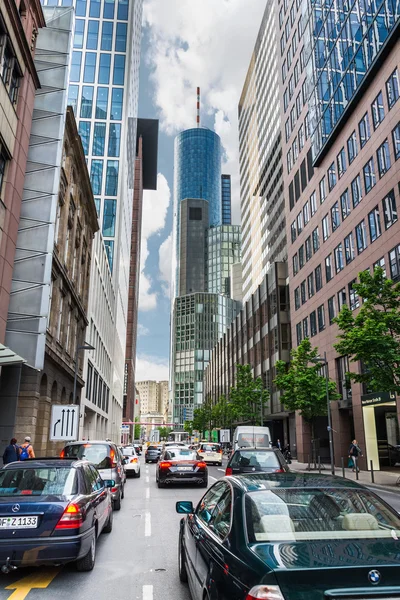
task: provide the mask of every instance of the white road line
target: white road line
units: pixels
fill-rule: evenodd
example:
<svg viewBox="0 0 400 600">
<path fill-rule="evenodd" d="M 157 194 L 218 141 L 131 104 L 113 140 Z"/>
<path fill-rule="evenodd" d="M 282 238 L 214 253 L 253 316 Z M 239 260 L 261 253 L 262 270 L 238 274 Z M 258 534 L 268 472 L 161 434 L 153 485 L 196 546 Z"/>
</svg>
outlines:
<svg viewBox="0 0 400 600">
<path fill-rule="evenodd" d="M 149 499 L 150 497 L 150 488 L 146 488 L 146 499 Z"/>
<path fill-rule="evenodd" d="M 143 597 L 142 595 L 143 600 L 153 600 L 153 586 L 151 585 L 144 585 L 143 588 Z"/>
<path fill-rule="evenodd" d="M 146 512 L 145 515 L 145 537 L 150 537 L 151 535 L 151 514 L 148 512 Z"/>
<path fill-rule="evenodd" d="M 149 483 L 149 476 L 146 476 L 145 481 L 147 483 Z"/>
<path fill-rule="evenodd" d="M 217 478 L 214 477 L 209 475 L 208 478 L 212 480 L 217 481 Z"/>
<path fill-rule="evenodd" d="M 220 471 L 225 472 L 225 469 L 219 468 L 217 469 Z"/>
</svg>

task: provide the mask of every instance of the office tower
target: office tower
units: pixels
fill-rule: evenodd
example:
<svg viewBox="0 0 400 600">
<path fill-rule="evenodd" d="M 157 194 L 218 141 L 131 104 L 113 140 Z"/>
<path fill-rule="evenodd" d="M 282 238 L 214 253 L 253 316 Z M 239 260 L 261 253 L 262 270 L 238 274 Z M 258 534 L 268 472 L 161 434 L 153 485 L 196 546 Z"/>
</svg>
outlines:
<svg viewBox="0 0 400 600">
<path fill-rule="evenodd" d="M 279 91 L 278 68 L 277 63 L 278 41 L 275 19 L 276 6 L 273 0 L 268 0 L 239 103 L 239 136 L 241 219 L 242 233 L 242 262 L 243 294 L 245 302 L 253 294 L 273 263 L 285 260 L 287 256 L 283 186 L 282 149 L 280 126 Z"/>
<path fill-rule="evenodd" d="M 286 208 L 292 316 L 292 338 L 294 346 L 307 336 L 322 355 L 326 350 L 330 377 L 336 380 L 341 400 L 331 404 L 336 465 L 348 452 L 348 441 L 356 437 L 368 461 L 373 460 L 374 470 L 386 464 L 388 444 L 398 440 L 388 424 L 396 421 L 396 402 L 388 396 L 377 394 L 371 400 L 362 385 L 349 382 L 346 372 L 360 368 L 355 362 L 350 365 L 347 356 L 338 356 L 332 348 L 339 330 L 333 320 L 345 303 L 354 311 L 361 305 L 353 287 L 359 272 L 381 265 L 391 279 L 399 280 L 400 258 L 398 208 L 400 204 L 399 176 L 396 160 L 400 158 L 399 43 L 400 16 L 397 2 L 374 3 L 329 1 L 294 3 L 289 8 L 287 0 L 280 0 L 278 11 L 282 127 L 285 188 L 288 192 Z M 309 451 L 311 434 L 307 425 L 297 415 L 297 444 L 299 460 L 304 460 Z M 323 420 L 315 434 L 321 441 L 321 457 L 329 461 L 326 425 Z"/>
<path fill-rule="evenodd" d="M 231 175 L 222 174 L 221 177 L 222 206 L 222 225 L 231 225 Z"/>
<path fill-rule="evenodd" d="M 241 255 L 241 227 L 238 225 L 222 225 L 207 229 L 206 245 L 206 253 L 207 292 L 221 294 L 231 297 L 231 267 L 235 264 L 240 263 Z"/>
</svg>

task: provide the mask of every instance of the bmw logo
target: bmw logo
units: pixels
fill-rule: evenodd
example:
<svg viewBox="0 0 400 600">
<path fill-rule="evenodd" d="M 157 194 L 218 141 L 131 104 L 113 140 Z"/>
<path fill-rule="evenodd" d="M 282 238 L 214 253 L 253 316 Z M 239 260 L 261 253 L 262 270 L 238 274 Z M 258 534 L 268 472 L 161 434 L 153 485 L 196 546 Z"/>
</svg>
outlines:
<svg viewBox="0 0 400 600">
<path fill-rule="evenodd" d="M 381 579 L 381 575 L 379 571 L 377 570 L 371 570 L 368 574 L 368 579 L 371 584 L 376 585 L 380 583 Z"/>
<path fill-rule="evenodd" d="M 15 504 L 11 507 L 13 508 L 11 509 L 13 513 L 18 512 L 20 510 L 20 506 L 19 504 Z"/>
</svg>

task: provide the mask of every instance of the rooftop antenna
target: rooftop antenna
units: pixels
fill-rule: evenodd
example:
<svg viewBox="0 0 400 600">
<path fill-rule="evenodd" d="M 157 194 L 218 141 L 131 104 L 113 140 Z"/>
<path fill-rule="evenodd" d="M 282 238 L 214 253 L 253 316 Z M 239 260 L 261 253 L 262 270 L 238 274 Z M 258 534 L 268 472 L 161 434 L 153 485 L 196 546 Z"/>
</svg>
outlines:
<svg viewBox="0 0 400 600">
<path fill-rule="evenodd" d="M 200 87 L 197 87 L 197 128 L 201 127 L 200 126 Z"/>
</svg>

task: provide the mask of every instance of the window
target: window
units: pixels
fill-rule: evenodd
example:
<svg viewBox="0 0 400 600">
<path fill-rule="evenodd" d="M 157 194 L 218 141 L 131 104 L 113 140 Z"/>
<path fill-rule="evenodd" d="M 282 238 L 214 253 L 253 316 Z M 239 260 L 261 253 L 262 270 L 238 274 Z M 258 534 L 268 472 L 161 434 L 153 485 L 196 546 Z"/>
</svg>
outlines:
<svg viewBox="0 0 400 600">
<path fill-rule="evenodd" d="M 365 224 L 364 220 L 356 226 L 356 237 L 358 253 L 360 254 L 367 246 L 367 237 Z"/>
<path fill-rule="evenodd" d="M 344 305 L 346 305 L 347 301 L 346 296 L 346 288 L 342 288 L 338 293 L 338 311 L 340 312 Z"/>
<path fill-rule="evenodd" d="M 287 71 L 286 60 L 284 60 L 282 64 L 282 81 L 285 82 L 287 75 Z"/>
<path fill-rule="evenodd" d="M 338 228 L 340 224 L 339 203 L 337 202 L 332 206 L 331 211 L 331 213 L 332 231 L 334 231 Z"/>
<path fill-rule="evenodd" d="M 79 87 L 74 85 L 70 85 L 68 89 L 68 105 L 72 106 L 74 112 L 76 117 L 77 106 L 78 100 Z"/>
<path fill-rule="evenodd" d="M 305 143 L 304 126 L 302 123 L 299 128 L 298 134 L 299 150 L 302 150 L 304 146 Z"/>
<path fill-rule="evenodd" d="M 330 192 L 336 184 L 336 173 L 335 164 L 333 161 L 328 170 L 328 186 Z"/>
<path fill-rule="evenodd" d="M 73 45 L 74 48 L 82 49 L 83 47 L 84 32 L 85 26 L 85 21 L 82 19 L 76 19 L 75 24 L 74 40 Z"/>
<path fill-rule="evenodd" d="M 297 230 L 298 234 L 300 234 L 303 228 L 303 221 L 302 212 L 300 212 L 297 217 Z"/>
<path fill-rule="evenodd" d="M 383 207 L 385 227 L 385 231 L 394 224 L 398 219 L 396 203 L 395 199 L 394 190 L 391 190 L 386 197 L 382 200 Z"/>
<path fill-rule="evenodd" d="M 324 176 L 319 183 L 320 201 L 321 204 L 325 201 L 326 197 L 326 180 L 325 176 Z"/>
<path fill-rule="evenodd" d="M 397 245 L 394 249 L 389 252 L 389 259 L 391 279 L 395 281 L 397 281 L 400 277 L 400 245 Z"/>
<path fill-rule="evenodd" d="M 354 288 L 354 284 L 356 283 L 356 279 L 354 279 L 348 284 L 349 300 L 349 306 L 351 310 L 354 310 L 359 307 L 360 303 L 359 301 L 359 297 Z"/>
<path fill-rule="evenodd" d="M 123 104 L 123 89 L 113 88 L 112 91 L 111 107 L 111 111 L 110 118 L 113 120 L 122 120 Z"/>
<path fill-rule="evenodd" d="M 345 237 L 344 241 L 345 249 L 345 254 L 346 264 L 349 264 L 353 260 L 355 256 L 354 249 L 354 244 L 353 235 L 351 232 L 349 235 Z"/>
<path fill-rule="evenodd" d="M 323 331 L 325 328 L 325 318 L 324 305 L 322 305 L 317 308 L 318 322 L 318 326 L 319 332 Z"/>
<path fill-rule="evenodd" d="M 82 52 L 77 51 L 73 51 L 72 55 L 71 68 L 70 77 L 70 81 L 75 82 L 80 80 L 81 63 L 82 57 Z"/>
<path fill-rule="evenodd" d="M 105 194 L 107 196 L 117 196 L 118 184 L 118 178 L 119 162 L 116 160 L 108 160 L 107 163 L 106 181 Z"/>
<path fill-rule="evenodd" d="M 289 150 L 287 154 L 287 171 L 289 174 L 291 170 L 293 165 L 292 153 L 292 149 L 290 147 Z"/>
<path fill-rule="evenodd" d="M 326 281 L 329 282 L 333 277 L 332 260 L 332 256 L 330 253 L 325 259 L 325 265 Z"/>
<path fill-rule="evenodd" d="M 335 260 L 335 264 L 336 274 L 340 272 L 344 268 L 343 249 L 342 243 L 339 243 L 334 250 Z"/>
<path fill-rule="evenodd" d="M 303 305 L 307 300 L 306 285 L 306 281 L 304 280 L 305 281 L 301 282 L 300 288 L 301 302 Z"/>
<path fill-rule="evenodd" d="M 362 149 L 370 138 L 370 130 L 368 113 L 365 113 L 364 117 L 363 117 L 359 123 L 359 127 L 360 145 Z"/>
<path fill-rule="evenodd" d="M 114 241 L 112 240 L 104 240 L 104 243 L 105 249 L 111 272 L 113 271 L 113 263 L 114 245 Z"/>
<path fill-rule="evenodd" d="M 350 204 L 350 200 L 348 190 L 347 188 L 340 197 L 340 206 L 341 210 L 342 220 L 345 220 L 350 213 L 351 209 Z M 340 220 L 339 215 L 338 218 Z"/>
<path fill-rule="evenodd" d="M 88 33 L 86 45 L 86 48 L 89 49 L 97 50 L 98 40 L 99 25 L 99 21 L 96 21 L 90 20 L 88 24 Z"/>
<path fill-rule="evenodd" d="M 95 195 L 102 195 L 102 187 L 103 165 L 103 160 L 92 160 L 91 164 L 91 168 L 90 177 L 93 193 Z"/>
<path fill-rule="evenodd" d="M 306 261 L 308 261 L 311 259 L 312 255 L 311 236 L 309 236 L 305 241 L 305 249 Z"/>
<path fill-rule="evenodd" d="M 351 164 L 357 155 L 358 151 L 357 150 L 357 140 L 356 133 L 354 130 L 353 132 L 347 141 L 348 158 L 349 164 Z"/>
<path fill-rule="evenodd" d="M 296 121 L 295 111 L 295 107 L 293 106 L 290 112 L 290 123 L 291 131 L 294 129 Z"/>
<path fill-rule="evenodd" d="M 358 176 L 353 180 L 351 184 L 352 194 L 352 198 L 353 208 L 355 208 L 361 201 L 362 197 L 361 180 L 360 175 L 356 175 Z"/>
<path fill-rule="evenodd" d="M 108 237 L 114 237 L 115 235 L 116 208 L 116 204 L 117 204 L 116 200 L 105 199 L 104 203 L 103 222 L 103 236 Z"/>
<path fill-rule="evenodd" d="M 308 319 L 307 317 L 303 319 L 303 335 L 304 339 L 309 337 L 308 332 Z"/>
<path fill-rule="evenodd" d="M 298 144 L 297 137 L 295 137 L 292 144 L 292 149 L 293 159 L 294 163 L 297 159 L 298 157 Z"/>
<path fill-rule="evenodd" d="M 194 221 L 201 221 L 203 217 L 202 216 L 202 208 L 200 207 L 189 207 L 189 220 Z"/>
<path fill-rule="evenodd" d="M 92 17 L 99 18 L 100 16 L 100 0 L 90 0 L 89 16 Z"/>
<path fill-rule="evenodd" d="M 391 166 L 390 155 L 388 140 L 386 139 L 383 143 L 377 150 L 377 156 L 379 176 L 381 177 L 389 170 Z"/>
<path fill-rule="evenodd" d="M 311 337 L 314 337 L 317 333 L 317 326 L 316 313 L 314 310 L 310 315 L 310 331 Z"/>
<path fill-rule="evenodd" d="M 294 221 L 291 225 L 291 241 L 292 243 L 296 240 L 297 236 L 296 221 Z"/>
<path fill-rule="evenodd" d="M 373 264 L 373 269 L 374 271 L 376 267 L 380 267 L 383 269 L 384 275 L 385 277 L 386 275 L 386 273 L 385 258 L 383 257 L 377 261 Z"/>
<path fill-rule="evenodd" d="M 58 315 L 57 326 L 56 339 L 60 342 L 61 342 L 62 322 L 63 318 L 64 298 L 64 294 L 62 293 L 61 292 L 60 297 Z"/>
<path fill-rule="evenodd" d="M 106 129 L 106 123 L 95 123 L 94 130 L 93 142 L 93 146 L 92 150 L 93 156 L 104 156 L 105 145 Z"/>
<path fill-rule="evenodd" d="M 313 247 L 313 251 L 314 253 L 318 251 L 320 243 L 319 242 L 319 231 L 318 226 L 313 230 L 312 235 Z"/>
<path fill-rule="evenodd" d="M 93 86 L 83 86 L 82 93 L 80 115 L 81 118 L 92 118 L 93 94 L 94 90 Z"/>
<path fill-rule="evenodd" d="M 315 213 L 317 209 L 316 193 L 314 192 L 313 192 L 310 197 L 310 203 L 311 215 L 312 217 Z"/>
<path fill-rule="evenodd" d="M 382 92 L 379 92 L 378 96 L 376 97 L 371 106 L 372 117 L 374 129 L 376 129 L 383 120 L 385 115 L 384 111 L 383 98 Z"/>
<path fill-rule="evenodd" d="M 381 234 L 380 216 L 378 206 L 376 206 L 375 209 L 368 214 L 369 229 L 371 242 L 374 242 Z"/>
<path fill-rule="evenodd" d="M 108 88 L 104 87 L 97 87 L 97 93 L 96 104 L 95 115 L 96 119 L 107 119 L 108 97 Z"/>
<path fill-rule="evenodd" d="M 399 81 L 398 72 L 396 68 L 395 70 L 389 78 L 386 83 L 387 99 L 389 108 L 390 110 L 399 98 L 400 94 L 399 89 Z"/>
<path fill-rule="evenodd" d="M 119 0 L 118 3 L 118 17 L 117 15 L 118 20 L 123 20 L 127 21 L 128 19 L 129 5 L 129 0 Z"/>
<path fill-rule="evenodd" d="M 363 168 L 364 178 L 365 193 L 367 194 L 374 186 L 376 182 L 374 168 L 374 162 L 372 156 L 371 158 L 366 164 Z"/>
<path fill-rule="evenodd" d="M 283 98 L 284 104 L 284 111 L 285 113 L 287 109 L 289 104 L 289 97 L 288 88 L 286 88 L 284 92 Z M 288 128 L 286 131 L 286 142 L 288 139 L 290 134 Z M 287 125 L 289 125 L 288 121 L 287 120 Z"/>
<path fill-rule="evenodd" d="M 335 297 L 333 296 L 328 299 L 328 310 L 329 324 L 332 325 L 333 323 L 333 319 L 334 319 L 336 315 L 335 302 Z"/>
<path fill-rule="evenodd" d="M 394 150 L 395 160 L 398 160 L 400 157 L 400 121 L 393 130 L 392 133 L 393 142 Z"/>
<path fill-rule="evenodd" d="M 108 153 L 108 156 L 113 157 L 119 157 L 120 155 L 121 128 L 121 123 L 111 123 L 109 129 Z"/>
<path fill-rule="evenodd" d="M 113 19 L 114 17 L 114 9 L 115 5 L 114 4 L 114 0 L 104 0 L 103 17 L 105 19 Z"/>
<path fill-rule="evenodd" d="M 85 60 L 84 73 L 83 81 L 87 83 L 94 83 L 95 79 L 96 61 L 96 53 L 90 52 L 86 52 Z"/>
<path fill-rule="evenodd" d="M 4 153 L 4 151 L 0 151 L 0 196 L 1 196 L 4 180 L 4 176 L 7 162 L 7 158 Z"/>
<path fill-rule="evenodd" d="M 301 288 L 297 287 L 294 292 L 295 306 L 295 310 L 298 310 L 300 307 L 300 289 Z"/>
<path fill-rule="evenodd" d="M 116 37 L 115 44 L 115 50 L 118 52 L 124 52 L 126 51 L 127 29 L 127 23 L 117 23 Z"/>
<path fill-rule="evenodd" d="M 307 277 L 307 281 L 308 295 L 310 299 L 315 293 L 314 280 L 314 273 L 312 273 Z"/>
<path fill-rule="evenodd" d="M 299 260 L 299 268 L 302 269 L 304 265 L 305 261 L 304 260 L 304 245 L 301 245 L 299 248 L 298 252 Z"/>
<path fill-rule="evenodd" d="M 315 270 L 315 280 L 316 290 L 317 292 L 321 290 L 323 286 L 322 281 L 322 270 L 321 265 L 318 265 Z"/>
<path fill-rule="evenodd" d="M 304 226 L 307 225 L 310 219 L 309 209 L 309 205 L 308 202 L 304 205 L 303 210 L 303 216 Z"/>
<path fill-rule="evenodd" d="M 344 147 L 343 147 L 337 156 L 337 161 L 338 175 L 339 179 L 340 179 L 346 170 L 347 167 L 346 162 L 346 156 Z"/>
<path fill-rule="evenodd" d="M 98 76 L 98 84 L 108 84 L 110 79 L 110 67 L 111 55 L 102 53 L 100 56 L 100 60 Z"/>
<path fill-rule="evenodd" d="M 328 239 L 330 235 L 329 226 L 329 219 L 327 214 L 322 220 L 323 240 L 324 242 Z"/>
<path fill-rule="evenodd" d="M 296 98 L 296 115 L 297 119 L 300 117 L 302 105 L 301 102 L 301 97 L 300 93 L 299 93 Z"/>
<path fill-rule="evenodd" d="M 78 130 L 79 134 L 81 137 L 82 144 L 85 155 L 86 157 L 89 153 L 90 139 L 91 123 L 87 121 L 80 121 L 79 124 Z"/>
<path fill-rule="evenodd" d="M 301 343 L 302 339 L 302 328 L 301 323 L 297 323 L 299 324 L 296 324 L 296 329 L 297 345 L 299 345 Z"/>
<path fill-rule="evenodd" d="M 113 26 L 113 22 L 104 21 L 102 25 L 101 48 L 101 50 L 111 51 L 112 49 Z"/>
<path fill-rule="evenodd" d="M 115 55 L 114 58 L 114 63 L 113 84 L 116 85 L 124 85 L 125 62 L 125 56 L 123 55 Z"/>
<path fill-rule="evenodd" d="M 76 5 L 76 15 L 79 16 L 86 16 L 86 0 L 77 0 Z"/>
</svg>

